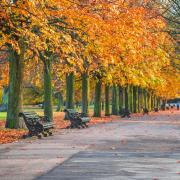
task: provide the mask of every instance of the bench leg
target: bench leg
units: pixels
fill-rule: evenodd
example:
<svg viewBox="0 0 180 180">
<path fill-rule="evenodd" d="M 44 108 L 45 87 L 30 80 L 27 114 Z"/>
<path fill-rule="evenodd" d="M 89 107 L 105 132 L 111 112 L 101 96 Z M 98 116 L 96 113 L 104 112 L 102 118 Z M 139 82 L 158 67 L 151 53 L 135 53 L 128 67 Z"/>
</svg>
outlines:
<svg viewBox="0 0 180 180">
<path fill-rule="evenodd" d="M 82 126 L 83 128 L 87 128 L 89 126 L 84 122 L 82 122 Z"/>
<path fill-rule="evenodd" d="M 79 126 L 83 128 L 85 128 L 84 123 L 80 123 Z"/>
<path fill-rule="evenodd" d="M 71 125 L 70 125 L 66 127 L 66 129 L 70 129 L 71 127 Z"/>
<path fill-rule="evenodd" d="M 42 133 L 44 137 L 47 137 L 48 136 L 47 132 L 43 131 Z"/>
<path fill-rule="evenodd" d="M 80 129 L 80 124 L 74 121 L 73 123 L 72 121 L 71 128 L 71 129 L 76 128 Z"/>
<path fill-rule="evenodd" d="M 88 127 L 88 126 L 85 122 L 84 124 L 87 129 Z"/>
<path fill-rule="evenodd" d="M 76 125 L 76 128 L 80 129 L 82 127 L 80 125 Z"/>
<path fill-rule="evenodd" d="M 43 137 L 41 136 L 43 135 L 39 134 L 37 135 L 38 139 L 41 139 Z"/>
<path fill-rule="evenodd" d="M 72 129 L 76 126 L 75 125 L 74 121 L 70 121 L 71 124 L 68 126 L 67 125 L 67 129 Z"/>
<path fill-rule="evenodd" d="M 40 139 L 42 138 L 43 131 L 39 132 L 41 131 L 37 131 L 35 132 L 34 132 L 33 136 L 37 136 L 39 140 Z M 41 135 L 41 133 L 42 133 L 42 134 Z"/>
<path fill-rule="evenodd" d="M 74 123 L 70 125 L 70 129 L 73 129 L 77 127 L 77 125 L 75 125 Z"/>
<path fill-rule="evenodd" d="M 28 134 L 25 134 L 21 137 L 24 139 L 26 139 L 28 136 Z"/>
<path fill-rule="evenodd" d="M 71 128 L 69 129 L 79 128 L 77 129 L 83 128 L 87 128 L 88 126 L 85 122 L 81 122 L 78 120 L 76 121 L 71 121 L 71 122 L 70 126 L 65 127 L 68 129 Z"/>
<path fill-rule="evenodd" d="M 36 135 L 35 132 L 33 132 L 29 131 L 27 135 L 27 137 L 31 137 Z"/>
<path fill-rule="evenodd" d="M 47 132 L 49 136 L 52 136 L 53 135 L 51 131 L 48 130 Z"/>
<path fill-rule="evenodd" d="M 37 136 L 39 139 L 43 136 L 38 132 L 33 132 L 29 131 L 28 134 L 23 135 L 22 138 L 25 139 L 29 137 Z"/>
</svg>

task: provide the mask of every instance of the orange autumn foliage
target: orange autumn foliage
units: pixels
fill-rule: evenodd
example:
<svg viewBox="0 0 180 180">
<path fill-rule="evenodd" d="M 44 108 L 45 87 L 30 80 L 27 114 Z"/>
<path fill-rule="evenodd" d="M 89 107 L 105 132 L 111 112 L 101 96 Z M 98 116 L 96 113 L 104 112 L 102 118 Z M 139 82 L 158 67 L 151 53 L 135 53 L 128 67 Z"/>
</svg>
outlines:
<svg viewBox="0 0 180 180">
<path fill-rule="evenodd" d="M 9 143 L 16 141 L 17 141 L 22 138 L 22 136 L 26 133 L 28 132 L 24 130 L 17 130 L 13 129 L 15 130 L 9 129 L 0 129 L 0 144 L 4 144 Z"/>
<path fill-rule="evenodd" d="M 28 78 L 31 70 L 39 73 L 38 78 L 32 79 L 32 81 L 35 85 L 42 83 L 41 78 L 42 67 L 38 62 L 39 52 L 44 52 L 48 50 L 55 55 L 56 61 L 53 68 L 54 72 L 61 78 L 63 78 L 62 74 L 72 72 L 72 71 L 78 76 L 84 72 L 89 73 L 98 70 L 98 73 L 101 73 L 101 66 L 106 75 L 102 77 L 104 83 L 124 85 L 129 84 L 150 88 L 162 97 L 166 97 L 167 91 L 163 91 L 159 94 L 159 87 L 165 88 L 174 77 L 172 76 L 165 76 L 163 72 L 163 68 L 170 64 L 171 57 L 174 53 L 174 45 L 170 36 L 166 31 L 167 24 L 165 20 L 156 13 L 156 9 L 150 8 L 146 6 L 149 1 L 121 0 L 112 1 L 102 0 L 78 0 L 72 1 L 66 0 L 30 1 L 32 0 L 23 1 L 19 1 L 13 4 L 9 1 L 3 0 L 0 6 L 0 18 L 1 22 L 0 27 L 2 27 L 0 33 L 0 47 L 8 44 L 19 53 L 21 53 L 20 40 L 24 42 L 27 47 L 26 54 L 27 59 L 34 53 L 35 55 L 26 67 Z M 176 92 L 169 90 L 172 92 L 171 97 L 176 96 Z M 179 84 L 175 83 L 176 89 Z"/>
</svg>

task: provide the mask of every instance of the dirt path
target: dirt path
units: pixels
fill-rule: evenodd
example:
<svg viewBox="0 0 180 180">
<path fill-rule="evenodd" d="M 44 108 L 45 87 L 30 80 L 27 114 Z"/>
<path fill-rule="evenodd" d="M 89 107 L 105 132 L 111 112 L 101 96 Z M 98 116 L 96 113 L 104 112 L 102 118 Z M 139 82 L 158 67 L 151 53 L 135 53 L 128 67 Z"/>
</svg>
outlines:
<svg viewBox="0 0 180 180">
<path fill-rule="evenodd" d="M 0 145 L 0 179 L 4 180 L 9 179 L 25 180 L 30 179 L 58 179 L 62 180 L 93 179 L 109 179 L 116 180 L 145 179 L 180 180 L 180 112 L 165 112 L 142 117 L 136 116 L 129 119 L 120 119 L 117 121 L 111 123 L 95 125 L 87 129 L 75 130 L 60 130 L 52 137 L 44 138 L 41 140 L 28 140 L 12 144 Z"/>
</svg>

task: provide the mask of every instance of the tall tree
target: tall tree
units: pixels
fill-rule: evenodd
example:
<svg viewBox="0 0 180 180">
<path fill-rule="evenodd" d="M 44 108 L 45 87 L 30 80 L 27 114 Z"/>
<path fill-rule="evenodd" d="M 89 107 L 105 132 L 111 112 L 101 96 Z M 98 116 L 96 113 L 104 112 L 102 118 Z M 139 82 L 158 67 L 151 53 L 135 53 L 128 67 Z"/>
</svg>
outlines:
<svg viewBox="0 0 180 180">
<path fill-rule="evenodd" d="M 95 91 L 94 106 L 94 117 L 100 117 L 101 115 L 101 95 L 102 91 L 101 93 L 102 89 L 102 83 L 99 79 L 96 83 L 95 87 Z"/>
<path fill-rule="evenodd" d="M 123 112 L 123 110 L 124 106 L 123 108 L 124 104 L 124 96 L 123 98 L 124 94 L 124 92 L 123 94 L 124 90 L 123 87 L 119 86 L 119 113 L 122 114 Z"/>
<path fill-rule="evenodd" d="M 21 109 L 22 102 L 22 94 L 23 86 L 22 84 L 23 80 L 24 62 L 24 50 L 22 50 L 20 56 L 16 51 L 12 50 L 11 50 L 10 68 L 9 84 L 9 88 L 8 107 L 6 124 L 6 128 L 20 128 L 19 117 L 18 117 L 20 109 Z M 24 47 L 22 46 L 21 46 L 22 48 Z"/>
<path fill-rule="evenodd" d="M 117 86 L 115 85 L 113 85 L 112 90 L 112 114 L 114 115 L 118 115 L 118 99 Z"/>
<path fill-rule="evenodd" d="M 71 73 L 66 75 L 66 108 L 69 109 L 73 109 L 74 107 L 74 74 L 72 71 Z"/>
<path fill-rule="evenodd" d="M 105 85 L 105 116 L 109 116 L 110 114 L 110 86 L 109 85 Z"/>
<path fill-rule="evenodd" d="M 82 76 L 82 113 L 86 116 L 88 116 L 89 110 L 89 77 L 87 73 L 83 73 Z"/>
</svg>

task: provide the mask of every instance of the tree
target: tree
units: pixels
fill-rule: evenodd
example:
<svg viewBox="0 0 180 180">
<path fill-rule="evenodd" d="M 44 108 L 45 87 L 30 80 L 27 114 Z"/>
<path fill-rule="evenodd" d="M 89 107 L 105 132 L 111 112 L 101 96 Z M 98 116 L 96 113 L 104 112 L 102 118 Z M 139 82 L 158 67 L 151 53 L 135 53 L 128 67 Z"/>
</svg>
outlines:
<svg viewBox="0 0 180 180">
<path fill-rule="evenodd" d="M 72 71 L 71 73 L 66 75 L 66 108 L 71 109 L 75 108 L 74 107 L 74 75 Z"/>
<path fill-rule="evenodd" d="M 178 69 L 172 62 L 177 65 L 178 53 L 176 40 L 178 31 L 178 0 L 168 1 L 168 11 L 164 14 L 153 5 L 152 1 L 119 0 L 113 1 L 101 0 L 93 1 L 89 0 L 83 1 L 78 0 L 76 1 L 63 0 L 59 1 L 52 0 L 46 1 L 36 1 L 27 0 L 26 2 L 17 0 L 12 2 L 3 0 L 0 6 L 0 50 L 8 52 L 9 66 L 9 98 L 7 123 L 7 127 L 16 128 L 19 126 L 18 119 L 18 114 L 22 107 L 22 101 L 23 79 L 32 69 L 39 68 L 39 74 L 37 79 L 42 79 L 37 83 L 41 83 L 44 78 L 44 113 L 52 121 L 52 96 L 54 91 L 62 92 L 65 83 L 60 83 L 61 87 L 57 87 L 56 82 L 64 82 L 66 78 L 66 108 L 74 108 L 74 99 L 79 101 L 80 95 L 82 96 L 82 112 L 88 115 L 89 93 L 89 80 L 95 92 L 94 107 L 94 116 L 101 116 L 101 103 L 102 89 L 105 85 L 105 99 L 106 103 L 105 114 L 109 116 L 109 90 L 112 86 L 113 93 L 112 94 L 112 113 L 116 114 L 121 111 L 124 106 L 134 112 L 140 109 L 140 104 L 145 107 L 154 106 L 155 99 L 151 96 L 164 99 L 176 96 L 179 89 L 177 84 L 179 79 L 173 76 L 179 73 Z M 74 91 L 74 84 L 81 93 L 80 86 L 82 89 L 82 94 Z M 157 7 L 164 7 L 160 0 Z M 176 87 L 172 90 L 174 82 Z M 119 94 L 116 88 L 119 87 Z"/>
<path fill-rule="evenodd" d="M 113 85 L 112 90 L 112 115 L 118 115 L 118 91 L 116 90 L 118 90 L 116 85 Z"/>
<path fill-rule="evenodd" d="M 109 96 L 110 92 L 110 86 L 109 85 L 105 85 L 105 116 L 110 116 L 110 94 Z"/>
<path fill-rule="evenodd" d="M 99 79 L 96 83 L 95 87 L 95 91 L 94 106 L 94 117 L 100 117 L 101 115 L 101 95 L 102 91 L 101 93 L 102 89 L 102 83 Z"/>
<path fill-rule="evenodd" d="M 83 112 L 84 116 L 88 116 L 89 110 L 88 111 L 89 103 L 89 78 L 87 73 L 83 73 L 85 74 L 82 74 L 82 114 Z"/>
<path fill-rule="evenodd" d="M 24 62 L 29 56 L 29 52 L 27 49 L 27 47 L 32 44 L 30 43 L 36 39 L 36 44 L 40 47 L 42 43 L 42 39 L 38 39 L 36 33 L 36 27 L 42 26 L 44 34 L 49 34 L 49 27 L 46 20 L 44 11 L 42 11 L 43 7 L 43 1 L 41 5 L 39 1 L 25 1 L 27 2 L 21 1 L 2 1 L 0 7 L 0 27 L 1 31 L 0 36 L 0 47 L 4 48 L 8 51 L 9 55 L 9 60 L 10 66 L 9 73 L 10 71 L 9 82 L 9 97 L 7 117 L 6 126 L 8 128 L 19 128 L 19 120 L 18 115 L 21 110 L 22 102 L 22 91 L 23 87 L 22 82 L 23 82 Z"/>
</svg>

